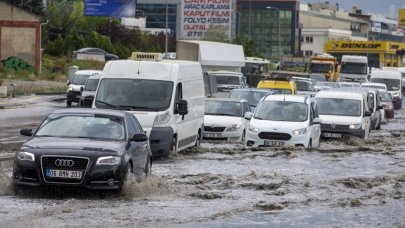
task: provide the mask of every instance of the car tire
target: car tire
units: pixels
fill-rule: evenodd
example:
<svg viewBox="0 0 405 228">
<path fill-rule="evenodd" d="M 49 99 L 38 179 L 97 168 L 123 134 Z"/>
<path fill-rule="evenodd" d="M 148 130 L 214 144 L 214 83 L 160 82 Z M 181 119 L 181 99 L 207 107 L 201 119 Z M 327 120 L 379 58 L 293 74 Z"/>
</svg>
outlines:
<svg viewBox="0 0 405 228">
<path fill-rule="evenodd" d="M 194 147 L 198 148 L 199 146 L 200 148 L 202 137 L 201 130 L 199 130 L 197 136 L 196 141 Z"/>
<path fill-rule="evenodd" d="M 308 148 L 312 148 L 312 137 L 309 141 L 308 146 Z"/>
<path fill-rule="evenodd" d="M 177 153 L 177 137 L 175 136 L 173 136 L 171 145 L 169 153 L 169 155 L 176 155 Z"/>
<path fill-rule="evenodd" d="M 376 128 L 376 130 L 380 130 L 381 128 L 381 121 L 379 121 L 379 123 Z"/>
<path fill-rule="evenodd" d="M 123 175 L 122 180 L 119 185 L 118 192 L 121 192 L 124 186 L 127 179 L 128 179 L 128 175 L 132 175 L 133 173 L 133 171 L 132 164 L 129 162 L 125 170 L 124 177 Z"/>
<path fill-rule="evenodd" d="M 67 107 L 71 107 L 72 103 L 72 101 L 67 100 L 66 105 L 67 103 Z"/>
</svg>

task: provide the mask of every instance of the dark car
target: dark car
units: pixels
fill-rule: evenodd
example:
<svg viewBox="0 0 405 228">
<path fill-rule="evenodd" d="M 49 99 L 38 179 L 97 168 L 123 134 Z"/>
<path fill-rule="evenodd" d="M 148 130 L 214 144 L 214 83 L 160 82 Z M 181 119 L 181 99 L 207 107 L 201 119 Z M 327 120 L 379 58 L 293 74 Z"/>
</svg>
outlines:
<svg viewBox="0 0 405 228">
<path fill-rule="evenodd" d="M 277 92 L 278 91 L 273 91 L 269 89 L 251 88 L 241 88 L 237 89 L 234 89 L 230 91 L 229 98 L 237 99 L 240 100 L 244 99 L 248 101 L 250 108 L 252 112 L 254 111 L 259 101 L 265 96 L 271 94 L 276 94 Z"/>
<path fill-rule="evenodd" d="M 391 94 L 385 91 L 381 91 L 380 89 L 379 93 L 380 92 L 381 103 L 383 107 L 384 111 L 384 115 L 385 119 L 392 118 L 394 118 L 394 106 Z"/>
<path fill-rule="evenodd" d="M 113 60 L 117 60 L 118 58 L 118 56 L 107 52 L 104 50 L 99 48 L 95 48 L 89 47 L 88 48 L 84 48 L 77 50 L 73 51 L 72 54 L 75 59 L 79 53 L 81 54 L 98 55 L 104 55 L 105 59 L 105 61 Z"/>
<path fill-rule="evenodd" d="M 91 107 L 96 91 L 98 84 L 100 80 L 101 74 L 97 74 L 93 75 L 88 78 L 84 87 L 81 87 L 81 96 L 79 102 L 79 106 L 82 107 Z"/>
<path fill-rule="evenodd" d="M 33 186 L 52 185 L 86 187 L 92 189 L 100 189 L 121 190 L 127 175 L 133 173 L 139 181 L 143 179 L 151 172 L 151 152 L 148 138 L 135 117 L 128 113 L 116 110 L 90 109 L 75 109 L 64 109 L 51 112 L 45 119 L 34 133 L 29 129 L 21 129 L 20 134 L 32 137 L 23 144 L 20 150 L 16 155 L 14 160 L 13 177 L 15 186 Z"/>
<path fill-rule="evenodd" d="M 93 75 L 97 75 L 102 73 L 102 71 L 94 70 L 78 70 L 80 71 L 76 71 L 71 79 L 67 81 L 68 89 L 66 96 L 66 104 L 69 108 L 72 104 L 72 102 L 79 103 L 81 97 L 81 93 L 82 93 L 81 89 L 86 83 L 89 77 Z"/>
</svg>

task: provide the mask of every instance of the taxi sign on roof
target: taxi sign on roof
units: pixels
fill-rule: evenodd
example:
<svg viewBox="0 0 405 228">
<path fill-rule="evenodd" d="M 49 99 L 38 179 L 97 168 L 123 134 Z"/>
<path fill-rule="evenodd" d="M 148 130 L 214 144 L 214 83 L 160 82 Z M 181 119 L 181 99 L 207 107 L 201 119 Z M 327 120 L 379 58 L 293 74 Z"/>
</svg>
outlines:
<svg viewBox="0 0 405 228">
<path fill-rule="evenodd" d="M 161 61 L 162 59 L 162 54 L 160 53 L 156 53 L 138 52 L 133 52 L 131 58 L 132 60 L 143 61 Z"/>
</svg>

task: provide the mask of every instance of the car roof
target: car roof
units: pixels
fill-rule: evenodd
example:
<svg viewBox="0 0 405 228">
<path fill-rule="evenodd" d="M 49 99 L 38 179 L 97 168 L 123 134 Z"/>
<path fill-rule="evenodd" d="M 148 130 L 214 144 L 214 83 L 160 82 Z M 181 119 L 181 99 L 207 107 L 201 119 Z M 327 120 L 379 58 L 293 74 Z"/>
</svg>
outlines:
<svg viewBox="0 0 405 228">
<path fill-rule="evenodd" d="M 101 77 L 101 73 L 99 74 L 94 74 L 89 77 L 89 79 L 100 79 Z"/>
<path fill-rule="evenodd" d="M 77 71 L 73 74 L 78 75 L 87 75 L 100 74 L 103 72 L 99 70 L 79 70 Z"/>
<path fill-rule="evenodd" d="M 233 89 L 229 92 L 233 93 L 231 92 L 236 91 L 251 92 L 262 92 L 271 93 L 272 91 L 271 89 L 263 88 L 235 88 L 237 89 Z"/>
<path fill-rule="evenodd" d="M 87 108 L 67 108 L 63 109 L 60 109 L 52 111 L 51 114 L 95 114 L 108 115 L 120 117 L 125 117 L 126 113 L 126 112 L 118 110 L 109 109 L 105 109 Z"/>
<path fill-rule="evenodd" d="M 228 98 L 206 98 L 205 101 L 218 101 L 233 102 L 239 102 L 237 103 L 244 102 L 248 102 L 244 99 L 240 99 Z"/>
<path fill-rule="evenodd" d="M 373 85 L 378 86 L 382 86 L 386 87 L 386 84 L 382 83 L 368 82 L 367 83 L 363 83 L 360 85 L 364 86 L 362 85 L 368 86 L 372 86 Z"/>
<path fill-rule="evenodd" d="M 363 98 L 367 92 L 363 89 L 355 88 L 339 88 L 341 89 L 322 90 L 321 91 L 317 93 L 316 98 L 334 98 L 353 99 L 363 99 Z"/>
<path fill-rule="evenodd" d="M 309 78 L 296 77 L 292 77 L 293 80 L 297 81 L 297 80 L 311 82 L 313 81 Z"/>
<path fill-rule="evenodd" d="M 276 95 L 267 96 L 264 100 L 269 101 L 284 101 L 297 102 L 306 103 L 306 102 L 308 99 L 309 98 L 305 96 L 289 95 L 276 94 Z"/>
</svg>

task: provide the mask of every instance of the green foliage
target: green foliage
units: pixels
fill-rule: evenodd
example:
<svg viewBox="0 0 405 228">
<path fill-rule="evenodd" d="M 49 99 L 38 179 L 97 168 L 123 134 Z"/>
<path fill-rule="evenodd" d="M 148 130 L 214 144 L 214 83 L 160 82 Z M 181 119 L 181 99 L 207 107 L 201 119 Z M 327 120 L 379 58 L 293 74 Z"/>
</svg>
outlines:
<svg viewBox="0 0 405 228">
<path fill-rule="evenodd" d="M 47 54 L 55 56 L 60 56 L 64 54 L 65 41 L 64 40 L 61 35 L 58 35 L 57 39 L 53 40 L 55 41 L 47 42 L 49 43 L 45 46 L 44 51 Z"/>
<path fill-rule="evenodd" d="M 75 50 L 80 49 L 86 46 L 86 43 L 84 38 L 83 35 L 79 34 L 76 29 L 72 29 L 74 30 L 66 37 L 64 48 L 66 52 L 65 54 L 70 55 L 74 49 Z"/>
<path fill-rule="evenodd" d="M 254 57 L 261 57 L 259 53 L 256 50 L 256 45 L 253 39 L 249 39 L 248 37 L 244 36 L 236 36 L 232 43 L 240 45 L 242 45 L 244 49 L 245 56 Z"/>
<path fill-rule="evenodd" d="M 205 33 L 203 39 L 204 40 L 210 41 L 221 42 L 225 43 L 229 42 L 227 31 L 227 30 L 210 25 L 208 29 Z"/>
<path fill-rule="evenodd" d="M 17 6 L 29 11 L 36 14 L 43 15 L 45 14 L 45 8 L 42 0 L 6 0 L 10 3 Z"/>
<path fill-rule="evenodd" d="M 103 49 L 108 52 L 113 53 L 115 53 L 115 48 L 113 44 L 111 42 L 109 38 L 109 37 L 102 35 L 96 32 L 92 32 L 87 42 L 87 45 L 90 47 L 97 47 Z"/>
</svg>

